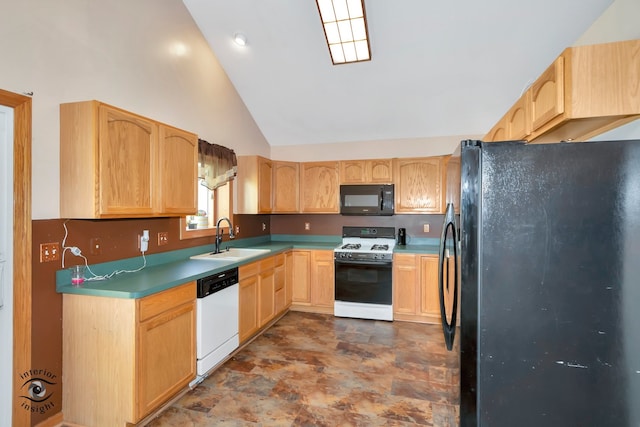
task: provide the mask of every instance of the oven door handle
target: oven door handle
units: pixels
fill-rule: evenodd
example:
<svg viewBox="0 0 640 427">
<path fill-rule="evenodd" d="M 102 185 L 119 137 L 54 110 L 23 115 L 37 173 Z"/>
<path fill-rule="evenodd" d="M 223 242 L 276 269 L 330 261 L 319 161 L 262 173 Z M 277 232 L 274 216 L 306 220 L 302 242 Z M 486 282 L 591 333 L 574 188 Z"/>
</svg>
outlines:
<svg viewBox="0 0 640 427">
<path fill-rule="evenodd" d="M 393 263 L 392 262 L 391 260 L 387 261 L 386 260 L 378 261 L 365 261 L 355 260 L 351 261 L 345 260 L 336 260 L 338 259 L 334 260 L 336 264 L 353 265 L 360 265 L 383 266 L 389 266 Z"/>
</svg>

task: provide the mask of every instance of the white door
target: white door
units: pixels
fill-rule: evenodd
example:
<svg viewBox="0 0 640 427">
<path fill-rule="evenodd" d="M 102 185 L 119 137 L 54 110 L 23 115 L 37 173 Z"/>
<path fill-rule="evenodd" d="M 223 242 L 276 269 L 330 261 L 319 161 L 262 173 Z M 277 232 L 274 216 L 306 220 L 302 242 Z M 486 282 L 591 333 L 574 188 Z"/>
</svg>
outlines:
<svg viewBox="0 0 640 427">
<path fill-rule="evenodd" d="M 13 109 L 0 105 L 0 350 L 0 380 L 0 426 L 10 426 L 12 422 L 12 382 L 13 350 L 13 287 L 12 274 L 13 256 L 12 252 L 13 242 Z"/>
</svg>

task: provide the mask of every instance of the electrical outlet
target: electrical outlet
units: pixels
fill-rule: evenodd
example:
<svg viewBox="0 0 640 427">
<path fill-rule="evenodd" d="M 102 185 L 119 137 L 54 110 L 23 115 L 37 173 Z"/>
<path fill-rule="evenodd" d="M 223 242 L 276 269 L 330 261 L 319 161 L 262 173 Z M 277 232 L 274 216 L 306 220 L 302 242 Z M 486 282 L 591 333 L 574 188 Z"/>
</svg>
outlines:
<svg viewBox="0 0 640 427">
<path fill-rule="evenodd" d="M 158 242 L 158 246 L 167 245 L 168 243 L 168 232 L 158 232 L 158 237 L 157 235 Z"/>
<path fill-rule="evenodd" d="M 235 233 L 237 236 L 240 232 L 240 228 L 239 225 L 236 225 L 235 228 Z"/>
<path fill-rule="evenodd" d="M 424 224 L 423 227 L 423 231 L 424 233 L 428 233 L 430 229 L 430 225 L 428 224 Z"/>
<path fill-rule="evenodd" d="M 304 225 L 304 229 L 307 231 L 311 230 L 310 229 L 310 224 L 309 222 L 305 222 Z"/>
<path fill-rule="evenodd" d="M 60 259 L 60 244 L 57 242 L 53 242 L 51 243 L 44 243 L 40 244 L 40 262 L 47 262 L 56 261 Z"/>
<path fill-rule="evenodd" d="M 265 231 L 266 229 L 266 223 L 262 223 L 262 231 Z"/>
<path fill-rule="evenodd" d="M 96 237 L 97 238 L 94 238 L 90 239 L 90 254 L 93 255 L 98 255 L 102 254 L 102 246 L 101 239 Z"/>
</svg>

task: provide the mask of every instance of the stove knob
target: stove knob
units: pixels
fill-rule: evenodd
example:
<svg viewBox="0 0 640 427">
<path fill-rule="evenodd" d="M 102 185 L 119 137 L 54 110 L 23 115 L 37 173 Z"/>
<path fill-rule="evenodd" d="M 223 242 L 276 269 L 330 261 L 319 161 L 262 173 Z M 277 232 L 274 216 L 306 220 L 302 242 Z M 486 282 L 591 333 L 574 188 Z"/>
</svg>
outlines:
<svg viewBox="0 0 640 427">
<path fill-rule="evenodd" d="M 352 254 L 350 252 L 348 255 L 348 258 L 352 258 Z"/>
</svg>

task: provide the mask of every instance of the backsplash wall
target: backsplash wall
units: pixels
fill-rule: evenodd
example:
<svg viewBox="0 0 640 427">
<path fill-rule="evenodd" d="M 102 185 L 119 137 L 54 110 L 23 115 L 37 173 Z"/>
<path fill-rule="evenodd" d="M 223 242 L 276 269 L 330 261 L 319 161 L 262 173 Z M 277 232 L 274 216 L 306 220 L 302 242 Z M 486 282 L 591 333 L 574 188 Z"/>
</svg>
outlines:
<svg viewBox="0 0 640 427">
<path fill-rule="evenodd" d="M 341 236 L 343 226 L 349 226 L 394 227 L 397 233 L 397 228 L 406 228 L 409 245 L 412 238 L 440 238 L 444 215 L 404 215 L 382 216 L 345 216 L 337 214 L 316 214 L 312 215 L 287 214 L 285 215 L 271 215 L 271 234 L 318 235 L 334 235 Z M 429 232 L 424 232 L 424 224 L 429 224 Z M 310 230 L 305 230 L 305 223 L 309 223 Z"/>
</svg>

